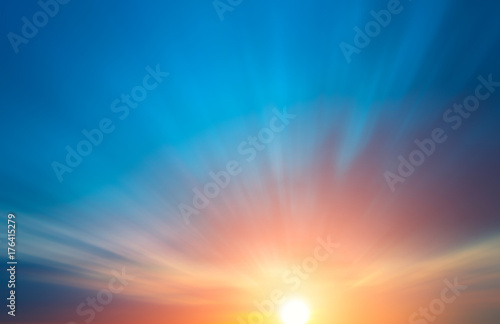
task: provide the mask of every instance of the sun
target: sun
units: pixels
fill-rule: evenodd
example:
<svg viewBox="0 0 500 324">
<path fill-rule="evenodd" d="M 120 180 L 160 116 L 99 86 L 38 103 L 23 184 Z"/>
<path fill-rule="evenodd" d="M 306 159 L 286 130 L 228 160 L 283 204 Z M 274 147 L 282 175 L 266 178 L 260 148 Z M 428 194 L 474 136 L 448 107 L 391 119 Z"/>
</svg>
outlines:
<svg viewBox="0 0 500 324">
<path fill-rule="evenodd" d="M 284 324 L 305 324 L 308 322 L 310 315 L 309 307 L 305 302 L 299 299 L 291 299 L 284 304 L 281 310 L 281 318 Z"/>
</svg>

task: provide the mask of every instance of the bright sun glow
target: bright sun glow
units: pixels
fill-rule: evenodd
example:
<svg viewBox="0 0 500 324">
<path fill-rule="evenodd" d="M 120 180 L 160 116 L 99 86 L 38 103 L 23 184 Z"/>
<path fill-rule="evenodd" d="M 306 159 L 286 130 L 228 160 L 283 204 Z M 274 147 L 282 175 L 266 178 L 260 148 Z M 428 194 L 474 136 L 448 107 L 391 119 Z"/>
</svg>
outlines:
<svg viewBox="0 0 500 324">
<path fill-rule="evenodd" d="M 305 324 L 309 319 L 310 313 L 308 305 L 301 300 L 295 299 L 289 301 L 281 308 L 281 318 L 284 324 Z"/>
</svg>

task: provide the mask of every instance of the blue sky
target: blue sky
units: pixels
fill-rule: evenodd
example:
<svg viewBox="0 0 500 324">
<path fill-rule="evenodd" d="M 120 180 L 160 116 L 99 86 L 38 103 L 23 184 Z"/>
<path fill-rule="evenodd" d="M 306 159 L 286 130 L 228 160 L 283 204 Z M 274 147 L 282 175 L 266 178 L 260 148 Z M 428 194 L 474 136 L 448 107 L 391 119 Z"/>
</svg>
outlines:
<svg viewBox="0 0 500 324">
<path fill-rule="evenodd" d="M 19 54 L 15 54 L 6 37 L 2 43 L 3 69 L 1 80 L 4 104 L 2 126 L 9 159 L 2 159 L 4 177 L 10 180 L 2 193 L 9 203 L 16 202 L 18 208 L 27 208 L 56 199 L 70 199 L 112 183 L 138 166 L 149 155 L 167 145 L 183 151 L 185 143 L 212 128 L 240 117 L 258 115 L 270 105 L 284 106 L 311 102 L 320 98 L 333 102 L 338 100 L 355 102 L 354 121 L 348 131 L 354 134 L 366 126 L 366 120 L 378 121 L 381 108 L 373 108 L 376 104 L 395 102 L 410 96 L 415 99 L 410 125 L 431 120 L 442 108 L 425 106 L 419 100 L 429 100 L 444 105 L 469 87 L 477 75 L 497 72 L 496 57 L 500 28 L 495 28 L 496 5 L 491 1 L 479 6 L 470 2 L 402 2 L 403 9 L 360 54 L 354 54 L 352 64 L 347 64 L 339 48 L 341 40 L 353 44 L 354 26 L 362 26 L 371 19 L 368 11 L 385 9 L 387 1 L 339 3 L 322 1 L 304 3 L 244 1 L 220 21 L 210 1 L 193 3 L 173 2 L 150 4 L 127 2 L 82 2 L 72 1 L 62 7 L 28 44 L 21 44 Z M 65 145 L 76 145 L 82 136 L 80 130 L 95 128 L 101 118 L 114 116 L 109 107 L 112 101 L 139 83 L 147 66 L 157 64 L 170 73 L 168 79 L 143 102 L 130 118 L 117 125 L 117 129 L 61 186 L 50 167 L 51 161 L 64 159 Z M 2 31 L 20 33 L 22 16 L 29 17 L 40 9 L 35 3 L 30 4 L 3 3 Z M 103 167 L 107 172 L 92 172 Z M 26 194 L 31 196 L 26 207 Z"/>
</svg>

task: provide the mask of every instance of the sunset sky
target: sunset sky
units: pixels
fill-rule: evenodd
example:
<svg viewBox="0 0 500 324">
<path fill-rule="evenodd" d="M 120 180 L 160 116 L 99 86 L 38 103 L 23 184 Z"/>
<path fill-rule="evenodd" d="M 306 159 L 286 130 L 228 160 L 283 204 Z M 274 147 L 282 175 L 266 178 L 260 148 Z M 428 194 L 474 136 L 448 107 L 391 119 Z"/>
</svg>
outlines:
<svg viewBox="0 0 500 324">
<path fill-rule="evenodd" d="M 441 324 L 500 324 L 500 140 L 498 125 L 500 114 L 500 5 L 492 1 L 399 1 L 362 1 L 204 1 L 184 2 L 62 1 L 32 37 L 23 37 L 24 16 L 30 22 L 43 5 L 5 0 L 1 5 L 1 52 L 2 144 L 0 204 L 0 323 L 39 324 L 262 324 L 306 324 L 281 321 L 287 301 L 302 300 L 310 314 L 307 324 Z M 7 214 L 16 215 L 16 317 L 7 315 Z M 394 12 L 375 36 L 355 36 L 382 12 Z M 353 45 L 365 41 L 369 44 L 346 57 L 341 43 Z M 13 46 L 11 32 L 27 40 Z"/>
</svg>

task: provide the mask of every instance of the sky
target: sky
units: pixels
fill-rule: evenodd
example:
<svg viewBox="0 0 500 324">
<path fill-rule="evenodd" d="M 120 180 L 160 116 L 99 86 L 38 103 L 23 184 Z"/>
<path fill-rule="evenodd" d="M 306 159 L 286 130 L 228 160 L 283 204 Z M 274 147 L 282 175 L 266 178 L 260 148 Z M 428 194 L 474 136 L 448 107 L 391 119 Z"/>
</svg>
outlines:
<svg viewBox="0 0 500 324">
<path fill-rule="evenodd" d="M 500 5 L 492 1 L 286 1 L 236 0 L 177 2 L 44 0 L 27 2 L 5 1 L 0 4 L 0 86 L 1 91 L 0 228 L 0 268 L 8 268 L 8 214 L 16 215 L 16 316 L 9 315 L 6 300 L 10 295 L 8 270 L 0 273 L 1 323 L 73 324 L 92 323 L 246 324 L 281 323 L 279 310 L 290 298 L 306 300 L 311 312 L 310 324 L 330 323 L 347 324 L 382 323 L 498 324 L 500 317 L 500 172 L 500 137 L 498 131 L 500 96 Z"/>
</svg>

